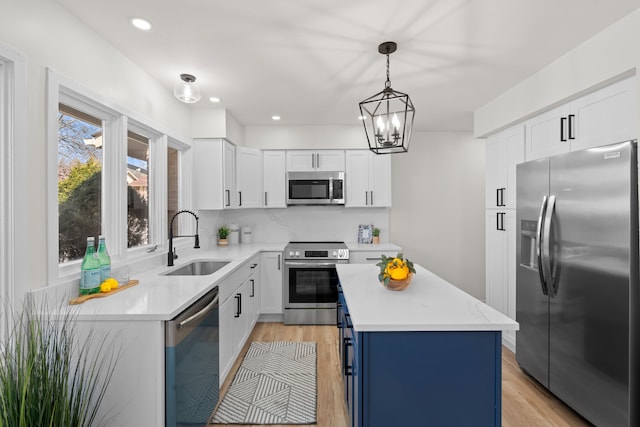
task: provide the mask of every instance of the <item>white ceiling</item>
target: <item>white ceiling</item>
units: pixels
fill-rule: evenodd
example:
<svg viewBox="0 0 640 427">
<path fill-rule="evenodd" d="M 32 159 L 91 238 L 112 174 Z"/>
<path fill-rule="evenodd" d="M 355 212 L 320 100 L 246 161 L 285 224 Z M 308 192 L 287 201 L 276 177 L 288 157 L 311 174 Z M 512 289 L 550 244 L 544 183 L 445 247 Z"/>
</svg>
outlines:
<svg viewBox="0 0 640 427">
<path fill-rule="evenodd" d="M 56 0 L 164 85 L 170 92 L 180 73 L 195 74 L 204 96 L 193 108 L 224 107 L 244 125 L 272 124 L 271 115 L 282 115 L 281 124 L 358 124 L 358 102 L 382 90 L 385 79 L 385 57 L 377 52 L 377 45 L 389 39 L 398 43 L 398 51 L 389 57 L 392 88 L 409 94 L 416 108 L 415 128 L 421 130 L 471 130 L 473 111 L 601 30 L 640 6 L 639 0 L 266 0 Z M 154 25 L 150 32 L 141 32 L 130 25 L 129 19 L 135 16 L 144 17 Z M 211 95 L 222 98 L 221 104 L 212 104 L 207 100 Z"/>
</svg>

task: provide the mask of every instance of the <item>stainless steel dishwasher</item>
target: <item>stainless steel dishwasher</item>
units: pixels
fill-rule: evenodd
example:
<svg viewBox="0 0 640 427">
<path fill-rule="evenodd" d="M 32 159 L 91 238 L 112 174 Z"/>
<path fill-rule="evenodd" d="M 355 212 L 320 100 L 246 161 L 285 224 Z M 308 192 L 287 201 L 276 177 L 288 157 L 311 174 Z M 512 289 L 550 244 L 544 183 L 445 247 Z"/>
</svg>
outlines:
<svg viewBox="0 0 640 427">
<path fill-rule="evenodd" d="M 210 418 L 219 398 L 219 303 L 218 287 L 217 286 L 173 319 L 165 322 L 165 427 L 194 426 L 205 426 Z"/>
</svg>

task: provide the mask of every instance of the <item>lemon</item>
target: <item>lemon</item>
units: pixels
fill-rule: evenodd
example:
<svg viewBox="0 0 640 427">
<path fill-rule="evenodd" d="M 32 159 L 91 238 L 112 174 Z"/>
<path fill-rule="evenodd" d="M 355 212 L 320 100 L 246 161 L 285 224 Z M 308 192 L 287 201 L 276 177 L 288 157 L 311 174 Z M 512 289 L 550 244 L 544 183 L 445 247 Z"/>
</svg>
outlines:
<svg viewBox="0 0 640 427">
<path fill-rule="evenodd" d="M 100 284 L 100 291 L 104 293 L 111 291 L 111 283 L 106 280 Z"/>
<path fill-rule="evenodd" d="M 385 269 L 385 274 L 389 276 L 392 280 L 403 280 L 407 278 L 409 274 L 409 268 L 403 260 L 399 258 L 395 258 L 390 261 L 387 265 Z"/>
<path fill-rule="evenodd" d="M 107 282 L 111 284 L 111 289 L 115 289 L 118 288 L 119 284 L 117 280 L 115 278 L 111 277 L 106 279 L 105 278 L 105 282 Z"/>
</svg>

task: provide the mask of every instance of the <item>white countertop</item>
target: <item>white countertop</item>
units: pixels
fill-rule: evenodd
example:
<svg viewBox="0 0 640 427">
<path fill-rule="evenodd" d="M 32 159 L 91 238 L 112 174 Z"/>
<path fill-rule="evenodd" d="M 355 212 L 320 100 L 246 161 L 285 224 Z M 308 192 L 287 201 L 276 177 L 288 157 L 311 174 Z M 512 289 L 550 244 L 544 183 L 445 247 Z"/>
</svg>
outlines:
<svg viewBox="0 0 640 427">
<path fill-rule="evenodd" d="M 519 330 L 518 323 L 437 276 L 419 265 L 415 265 L 416 272 L 410 285 L 404 291 L 392 291 L 385 289 L 378 280 L 379 267 L 372 264 L 341 264 L 336 266 L 338 274 L 354 328 L 358 332 L 391 331 L 480 331 Z"/>
<path fill-rule="evenodd" d="M 139 284 L 104 298 L 91 299 L 77 306 L 79 319 L 90 320 L 122 320 L 126 321 L 147 320 L 165 321 L 173 318 L 210 290 L 232 274 L 240 266 L 262 251 L 282 251 L 288 242 L 264 243 L 241 244 L 194 250 L 190 256 L 182 256 L 176 260 L 174 267 L 169 267 L 164 264 L 141 273 L 132 274 L 130 278 L 139 280 Z M 211 275 L 199 276 L 164 276 L 163 273 L 192 261 L 200 259 L 231 261 L 227 265 Z M 400 247 L 391 243 L 383 243 L 375 245 L 352 242 L 345 242 L 350 250 L 375 251 L 398 251 Z"/>
<path fill-rule="evenodd" d="M 174 268 L 163 265 L 130 277 L 139 280 L 139 284 L 107 297 L 88 300 L 78 306 L 78 318 L 82 320 L 154 320 L 165 321 L 173 318 L 235 271 L 237 267 L 248 261 L 254 256 L 264 251 L 282 251 L 286 243 L 263 243 L 259 244 L 241 244 L 194 251 L 193 255 L 182 257 L 176 260 Z M 163 273 L 195 260 L 199 259 L 231 261 L 227 265 L 211 275 L 199 276 L 164 276 Z"/>
</svg>

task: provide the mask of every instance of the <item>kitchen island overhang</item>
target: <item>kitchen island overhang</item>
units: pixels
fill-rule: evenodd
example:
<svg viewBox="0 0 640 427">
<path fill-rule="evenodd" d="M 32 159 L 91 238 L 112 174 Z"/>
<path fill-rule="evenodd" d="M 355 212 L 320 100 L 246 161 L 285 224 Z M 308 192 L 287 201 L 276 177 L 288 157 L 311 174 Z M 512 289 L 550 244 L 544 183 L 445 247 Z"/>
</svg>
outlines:
<svg viewBox="0 0 640 427">
<path fill-rule="evenodd" d="M 338 326 L 340 330 L 340 349 L 346 402 L 352 426 L 418 425 L 501 426 L 501 330 L 518 330 L 517 323 L 420 266 L 415 265 L 417 273 L 407 290 L 397 292 L 386 290 L 377 280 L 378 268 L 373 265 L 349 265 L 337 266 L 341 286 L 340 301 L 338 305 Z"/>
</svg>

